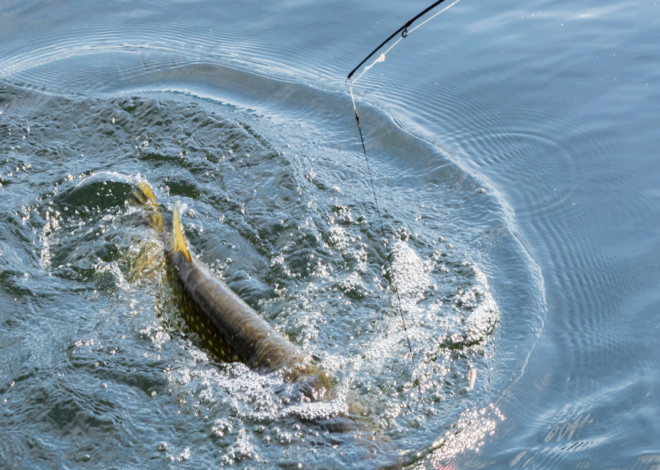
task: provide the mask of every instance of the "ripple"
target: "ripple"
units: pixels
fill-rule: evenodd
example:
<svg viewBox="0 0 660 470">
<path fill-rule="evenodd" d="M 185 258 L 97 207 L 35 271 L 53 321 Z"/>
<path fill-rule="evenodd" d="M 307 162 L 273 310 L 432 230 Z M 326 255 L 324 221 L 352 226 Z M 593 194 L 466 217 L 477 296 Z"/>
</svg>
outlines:
<svg viewBox="0 0 660 470">
<path fill-rule="evenodd" d="M 135 451 L 176 461 L 273 462 L 312 458 L 320 467 L 355 464 L 377 467 L 397 460 L 397 455 L 432 448 L 448 422 L 459 422 L 465 409 L 481 409 L 493 400 L 493 383 L 499 382 L 496 366 L 505 368 L 519 360 L 519 355 L 498 356 L 498 335 L 520 339 L 521 351 L 531 345 L 529 329 L 538 319 L 539 309 L 528 308 L 513 326 L 502 320 L 518 301 L 500 289 L 510 271 L 529 290 L 530 271 L 521 248 L 508 232 L 497 200 L 476 191 L 479 183 L 446 158 L 443 152 L 396 126 L 394 120 L 376 108 L 363 107 L 370 132 L 369 144 L 387 238 L 383 241 L 367 179 L 367 168 L 356 143 L 348 96 L 208 63 L 200 63 L 161 53 L 90 51 L 84 72 L 70 75 L 79 56 L 28 65 L 33 85 L 63 91 L 40 100 L 41 93 L 8 84 L 4 100 L 16 128 L 32 128 L 25 144 L 32 175 L 4 188 L 13 198 L 2 203 L 18 214 L 19 185 L 30 193 L 24 213 L 35 214 L 20 232 L 35 251 L 38 286 L 62 291 L 62 299 L 43 299 L 49 312 L 58 311 L 35 335 L 52 334 L 54 349 L 66 351 L 67 376 L 86 385 L 62 395 L 76 412 L 89 416 L 99 393 L 111 395 L 111 422 L 124 424 L 99 433 L 121 443 L 137 434 L 144 440 Z M 240 364 L 215 364 L 198 339 L 184 324 L 163 273 L 162 247 L 127 203 L 132 183 L 146 176 L 167 212 L 177 198 L 182 204 L 182 220 L 193 252 L 283 334 L 306 349 L 341 380 L 335 395 L 327 401 L 310 403 L 296 384 L 287 384 L 276 374 L 262 377 Z M 416 360 L 413 365 L 389 280 L 398 284 Z M 27 414 L 40 436 L 51 436 L 54 430 Z M 356 426 L 341 434 L 328 431 L 347 420 Z M 473 443 L 449 447 L 469 450 L 483 435 L 476 425 Z M 100 460 L 99 453 L 79 448 L 75 452 Z M 177 415 L 173 425 L 163 424 L 162 416 Z M 31 105 L 18 110 L 13 104 L 30 99 Z M 143 433 L 155 425 L 159 430 L 147 439 Z M 104 93 L 80 97 L 95 87 Z M 65 434 L 61 446 L 73 448 Z M 364 419 L 351 420 L 356 409 Z M 27 79 L 17 71 L 11 79 Z M 492 273 L 508 273 L 498 281 Z"/>
</svg>

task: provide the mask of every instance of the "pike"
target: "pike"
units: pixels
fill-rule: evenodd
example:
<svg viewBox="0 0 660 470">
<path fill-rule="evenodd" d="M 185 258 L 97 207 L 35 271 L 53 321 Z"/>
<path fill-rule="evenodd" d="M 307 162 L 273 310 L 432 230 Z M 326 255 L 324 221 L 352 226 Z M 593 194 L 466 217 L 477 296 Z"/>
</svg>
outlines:
<svg viewBox="0 0 660 470">
<path fill-rule="evenodd" d="M 190 329 L 197 333 L 209 349 L 215 353 L 220 360 L 231 362 L 240 361 L 258 372 L 267 373 L 282 370 L 285 379 L 291 382 L 305 382 L 311 386 L 313 399 L 322 399 L 336 381 L 329 373 L 312 364 L 309 355 L 286 339 L 273 328 L 223 282 L 212 274 L 204 264 L 191 255 L 186 243 L 179 215 L 178 202 L 174 206 L 172 226 L 172 234 L 167 231 L 156 197 L 148 183 L 140 181 L 133 191 L 133 203 L 143 208 L 143 217 L 164 242 L 167 265 L 167 276 L 173 286 L 177 300 L 184 318 Z"/>
</svg>

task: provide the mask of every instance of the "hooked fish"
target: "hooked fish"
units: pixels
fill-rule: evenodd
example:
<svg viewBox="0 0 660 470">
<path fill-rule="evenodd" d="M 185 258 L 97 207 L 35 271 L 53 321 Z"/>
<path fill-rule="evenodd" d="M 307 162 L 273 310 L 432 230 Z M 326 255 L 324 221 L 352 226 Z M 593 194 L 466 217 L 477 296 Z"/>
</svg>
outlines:
<svg viewBox="0 0 660 470">
<path fill-rule="evenodd" d="M 221 360 L 229 362 L 239 361 L 262 374 L 281 370 L 284 379 L 297 385 L 300 391 L 313 401 L 332 399 L 336 397 L 338 380 L 331 374 L 311 362 L 311 356 L 285 338 L 260 316 L 221 280 L 214 276 L 204 264 L 191 255 L 186 242 L 179 215 L 178 202 L 174 206 L 171 234 L 167 229 L 156 198 L 148 182 L 139 182 L 133 190 L 133 203 L 143 208 L 143 217 L 151 228 L 155 230 L 164 242 L 168 277 L 172 285 L 183 316 L 188 325 Z M 364 437 L 373 444 L 377 444 L 382 452 L 389 445 L 389 441 L 371 415 L 369 403 L 356 394 L 349 392 L 347 398 L 347 415 L 313 420 L 317 425 L 329 432 L 345 432 L 353 429 L 366 431 Z"/>
<path fill-rule="evenodd" d="M 321 399 L 336 381 L 328 372 L 311 363 L 311 356 L 285 338 L 260 316 L 221 280 L 214 276 L 204 264 L 192 256 L 188 248 L 179 216 L 178 203 L 174 206 L 171 234 L 167 230 L 156 198 L 148 182 L 139 182 L 133 192 L 134 203 L 143 207 L 143 215 L 149 226 L 164 240 L 168 278 L 173 286 L 178 303 L 187 324 L 221 360 L 229 362 L 240 361 L 256 371 L 264 373 L 282 370 L 285 379 L 291 382 L 304 382 L 311 386 L 313 398 Z"/>
</svg>

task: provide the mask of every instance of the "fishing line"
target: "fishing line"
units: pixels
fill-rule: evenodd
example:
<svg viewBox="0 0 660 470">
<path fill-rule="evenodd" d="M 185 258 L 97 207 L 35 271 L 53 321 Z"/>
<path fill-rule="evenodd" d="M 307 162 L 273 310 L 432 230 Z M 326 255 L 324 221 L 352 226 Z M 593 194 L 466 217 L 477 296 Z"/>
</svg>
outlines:
<svg viewBox="0 0 660 470">
<path fill-rule="evenodd" d="M 381 233 L 382 237 L 387 241 L 381 214 L 368 156 L 365 145 L 358 112 L 351 84 L 355 83 L 377 63 L 384 62 L 387 54 L 407 36 L 425 24 L 450 8 L 461 0 L 456 0 L 452 3 L 409 31 L 408 28 L 418 19 L 446 0 L 439 0 L 433 4 L 407 22 L 383 42 L 355 67 L 348 75 L 346 79 L 348 83 L 357 124 L 362 147 L 366 163 L 371 188 L 379 221 Z M 399 311 L 402 321 L 403 327 L 413 366 L 413 379 L 416 371 L 416 363 L 414 353 L 411 344 L 403 311 L 402 304 L 391 258 L 391 253 L 386 246 L 387 256 L 386 256 L 392 278 L 392 284 L 396 295 Z M 355 72 L 377 52 L 390 41 L 400 32 L 402 36 L 374 61 L 364 69 L 360 75 L 354 80 L 350 81 Z M 417 382 L 420 400 L 422 400 L 421 381 L 418 376 Z"/>
<path fill-rule="evenodd" d="M 368 174 L 380 226 L 382 237 L 387 240 L 384 228 L 376 191 L 372 175 L 361 128 L 360 120 L 351 86 L 349 85 L 353 105 L 358 128 L 364 155 L 366 161 Z M 416 364 L 404 316 L 398 287 L 391 259 L 389 252 L 386 257 L 392 278 L 392 282 L 396 296 L 402 322 L 413 365 L 413 377 L 416 370 Z M 421 386 L 421 382 L 418 377 L 417 383 L 419 392 L 420 400 L 422 399 Z M 385 251 L 389 251 L 386 244 Z"/>
</svg>

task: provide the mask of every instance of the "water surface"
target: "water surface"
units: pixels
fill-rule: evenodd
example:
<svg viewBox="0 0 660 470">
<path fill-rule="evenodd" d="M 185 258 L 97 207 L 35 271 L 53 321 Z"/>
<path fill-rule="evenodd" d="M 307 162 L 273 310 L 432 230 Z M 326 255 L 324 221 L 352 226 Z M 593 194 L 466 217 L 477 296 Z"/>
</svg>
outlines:
<svg viewBox="0 0 660 470">
<path fill-rule="evenodd" d="M 657 102 L 657 5 L 651 3 L 478 3 L 463 1 L 407 38 L 354 87 L 386 235 L 382 236 L 344 77 L 375 45 L 426 4 L 418 2 L 311 2 L 214 4 L 206 1 L 153 3 L 14 2 L 0 7 L 0 165 L 0 346 L 4 358 L 0 365 L 1 461 L 4 468 L 137 468 L 237 466 L 243 468 L 373 468 L 396 464 L 424 468 L 651 468 L 658 462 L 655 385 L 658 380 L 655 315 L 657 274 L 655 136 Z M 191 250 L 277 329 L 340 378 L 336 399 L 312 403 L 277 374 L 259 375 L 240 364 L 220 364 L 185 325 L 164 275 L 162 245 L 126 200 L 138 180 L 148 180 L 168 212 L 179 199 Z M 355 401 L 363 407 L 363 420 L 351 432 L 330 433 L 320 422 L 344 416 Z M 397 284 L 416 361 L 411 362 L 392 284 Z"/>
</svg>

